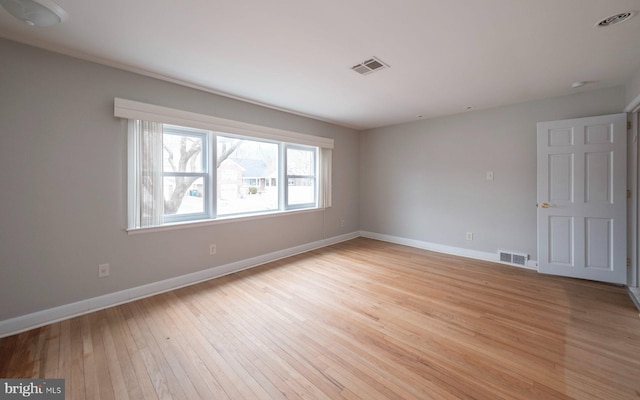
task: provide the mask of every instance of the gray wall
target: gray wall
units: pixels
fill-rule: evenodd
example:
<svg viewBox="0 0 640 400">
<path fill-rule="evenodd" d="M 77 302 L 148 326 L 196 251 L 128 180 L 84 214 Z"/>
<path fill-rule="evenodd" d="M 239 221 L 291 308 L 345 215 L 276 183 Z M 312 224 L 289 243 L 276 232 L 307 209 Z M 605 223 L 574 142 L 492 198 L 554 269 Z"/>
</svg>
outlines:
<svg viewBox="0 0 640 400">
<path fill-rule="evenodd" d="M 496 253 L 500 249 L 526 253 L 536 260 L 536 122 L 619 113 L 624 109 L 625 93 L 624 86 L 602 90 L 416 122 L 365 131 L 361 134 L 360 159 L 360 214 L 361 230 L 470 250 Z M 494 171 L 494 182 L 486 181 L 486 171 Z M 471 242 L 465 239 L 465 232 L 473 232 L 474 238 Z"/>
<path fill-rule="evenodd" d="M 18 316 L 300 245 L 358 230 L 358 132 L 326 123 L 257 106 L 0 39 L 0 321 Z M 126 234 L 126 137 L 122 122 L 113 116 L 113 100 L 119 97 L 266 126 L 335 139 L 333 207 L 329 210 L 187 229 L 132 235 Z M 112 276 L 97 280 L 97 265 L 110 262 Z M 209 243 L 217 243 L 217 256 L 208 256 Z"/>
</svg>

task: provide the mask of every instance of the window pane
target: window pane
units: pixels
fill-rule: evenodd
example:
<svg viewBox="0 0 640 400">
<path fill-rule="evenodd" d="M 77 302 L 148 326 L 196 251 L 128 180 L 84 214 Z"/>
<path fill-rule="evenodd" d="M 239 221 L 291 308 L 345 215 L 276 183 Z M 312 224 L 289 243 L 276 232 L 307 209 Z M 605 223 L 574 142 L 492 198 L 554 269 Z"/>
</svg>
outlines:
<svg viewBox="0 0 640 400">
<path fill-rule="evenodd" d="M 169 177 L 165 176 L 163 181 L 164 199 L 164 215 L 177 215 L 201 213 L 205 213 L 205 198 L 204 194 L 206 189 L 204 186 L 202 177 L 184 177 L 180 176 L 174 177 Z"/>
<path fill-rule="evenodd" d="M 202 150 L 204 146 L 204 137 L 200 135 L 194 135 L 170 134 L 164 133 L 163 138 L 163 168 L 164 172 L 195 172 L 199 173 L 205 171 L 205 167 L 203 161 Z"/>
<path fill-rule="evenodd" d="M 315 179 L 311 178 L 288 178 L 288 205 L 308 204 L 315 203 Z"/>
<path fill-rule="evenodd" d="M 217 136 L 217 215 L 226 215 L 274 210 L 278 210 L 278 145 L 273 143 Z"/>
<path fill-rule="evenodd" d="M 287 175 L 315 175 L 315 162 L 314 158 L 315 152 L 314 150 L 297 149 L 293 148 L 287 148 Z"/>
</svg>

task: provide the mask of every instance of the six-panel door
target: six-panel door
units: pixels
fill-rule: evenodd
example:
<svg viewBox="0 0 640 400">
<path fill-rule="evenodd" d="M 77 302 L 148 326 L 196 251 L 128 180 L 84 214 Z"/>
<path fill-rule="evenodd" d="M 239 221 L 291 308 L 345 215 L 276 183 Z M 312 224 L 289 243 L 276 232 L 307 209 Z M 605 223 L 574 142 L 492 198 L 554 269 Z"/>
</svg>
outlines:
<svg viewBox="0 0 640 400">
<path fill-rule="evenodd" d="M 626 282 L 626 114 L 616 114 L 596 117 L 538 123 L 537 169 L 538 195 L 538 272 L 623 284 Z"/>
</svg>

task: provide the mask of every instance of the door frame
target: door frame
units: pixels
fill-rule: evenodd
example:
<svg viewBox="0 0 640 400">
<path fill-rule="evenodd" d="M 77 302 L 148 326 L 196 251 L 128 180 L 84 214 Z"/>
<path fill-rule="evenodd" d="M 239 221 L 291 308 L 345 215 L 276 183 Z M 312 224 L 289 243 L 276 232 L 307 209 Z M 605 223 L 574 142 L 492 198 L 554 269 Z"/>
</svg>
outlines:
<svg viewBox="0 0 640 400">
<path fill-rule="evenodd" d="M 640 104 L 632 110 L 628 111 L 628 120 L 631 124 L 631 129 L 628 130 L 629 156 L 628 176 L 629 184 L 628 188 L 631 192 L 631 198 L 628 209 L 629 213 L 628 237 L 629 249 L 629 257 L 631 260 L 631 267 L 628 271 L 628 287 L 640 287 L 640 267 L 639 263 L 640 253 L 640 238 L 639 234 L 640 220 L 640 201 L 638 198 L 638 190 L 640 186 L 639 156 L 640 152 Z"/>
<path fill-rule="evenodd" d="M 637 93 L 636 97 L 631 100 L 628 105 L 624 108 L 623 112 L 627 113 L 627 121 L 631 124 L 631 128 L 628 132 L 628 143 L 630 143 L 628 155 L 628 188 L 631 192 L 631 197 L 628 209 L 628 256 L 631 261 L 631 267 L 628 271 L 628 279 L 627 290 L 636 307 L 640 310 L 640 198 L 639 200 L 640 183 L 640 93 Z M 637 86 L 635 90 L 640 90 Z"/>
</svg>

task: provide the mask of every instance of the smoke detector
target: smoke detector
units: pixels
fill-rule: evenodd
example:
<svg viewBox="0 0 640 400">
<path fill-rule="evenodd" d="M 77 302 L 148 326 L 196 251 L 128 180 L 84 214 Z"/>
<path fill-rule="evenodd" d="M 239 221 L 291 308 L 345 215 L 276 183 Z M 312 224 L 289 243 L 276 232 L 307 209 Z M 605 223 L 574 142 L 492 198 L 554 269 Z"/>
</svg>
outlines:
<svg viewBox="0 0 640 400">
<path fill-rule="evenodd" d="M 621 23 L 626 21 L 636 15 L 637 11 L 629 11 L 610 16 L 597 22 L 595 26 L 598 27 L 606 27 Z"/>
<path fill-rule="evenodd" d="M 353 66 L 351 69 L 358 73 L 362 75 L 367 75 L 376 71 L 390 67 L 389 65 L 375 57 L 369 59 Z"/>
</svg>

